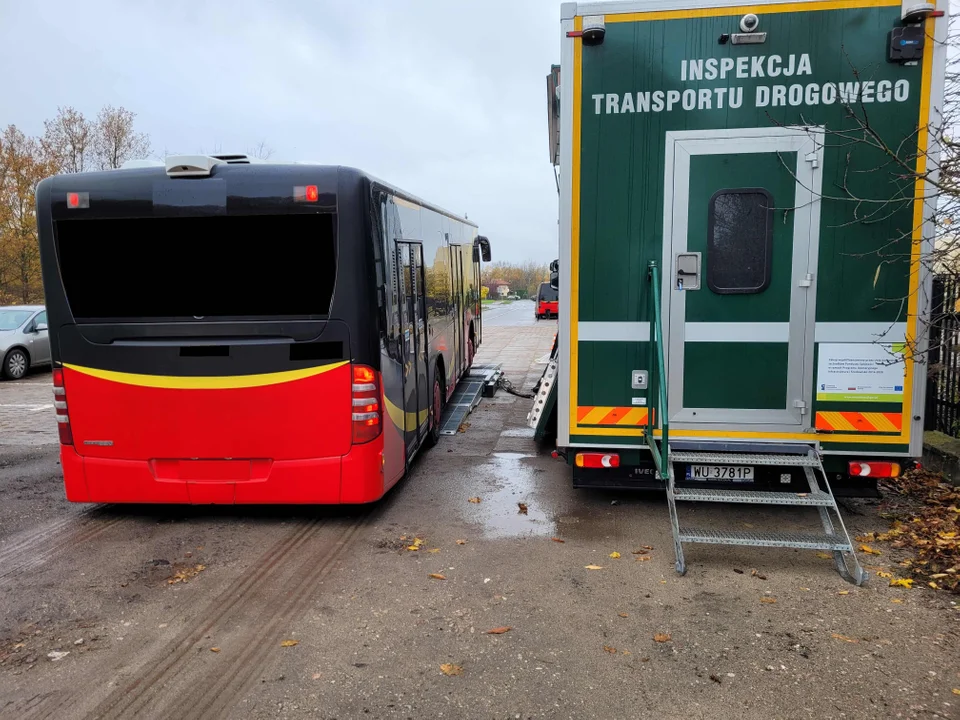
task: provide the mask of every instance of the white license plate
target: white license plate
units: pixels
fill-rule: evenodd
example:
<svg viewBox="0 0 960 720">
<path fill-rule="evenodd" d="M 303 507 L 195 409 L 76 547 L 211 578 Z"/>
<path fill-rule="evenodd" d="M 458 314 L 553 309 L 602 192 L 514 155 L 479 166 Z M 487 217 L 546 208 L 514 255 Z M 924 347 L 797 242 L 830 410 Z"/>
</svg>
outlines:
<svg viewBox="0 0 960 720">
<path fill-rule="evenodd" d="M 737 466 L 693 465 L 687 467 L 686 477 L 688 480 L 707 481 L 748 482 L 754 482 L 754 467 Z"/>
</svg>

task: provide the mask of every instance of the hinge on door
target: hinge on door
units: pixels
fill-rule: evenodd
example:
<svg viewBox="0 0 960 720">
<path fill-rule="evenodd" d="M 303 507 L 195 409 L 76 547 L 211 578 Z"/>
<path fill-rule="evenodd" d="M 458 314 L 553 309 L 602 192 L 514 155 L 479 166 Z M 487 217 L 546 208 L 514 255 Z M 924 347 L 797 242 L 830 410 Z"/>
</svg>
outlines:
<svg viewBox="0 0 960 720">
<path fill-rule="evenodd" d="M 805 415 L 807 412 L 807 405 L 805 401 L 799 400 L 794 400 L 794 407 L 800 410 L 800 415 Z"/>
<path fill-rule="evenodd" d="M 799 285 L 801 287 L 811 287 L 813 282 L 814 277 L 812 273 L 807 273 L 804 278 L 800 280 Z"/>
<path fill-rule="evenodd" d="M 805 156 L 805 160 L 810 163 L 814 169 L 819 168 L 819 153 L 815 151 L 810 153 Z"/>
</svg>

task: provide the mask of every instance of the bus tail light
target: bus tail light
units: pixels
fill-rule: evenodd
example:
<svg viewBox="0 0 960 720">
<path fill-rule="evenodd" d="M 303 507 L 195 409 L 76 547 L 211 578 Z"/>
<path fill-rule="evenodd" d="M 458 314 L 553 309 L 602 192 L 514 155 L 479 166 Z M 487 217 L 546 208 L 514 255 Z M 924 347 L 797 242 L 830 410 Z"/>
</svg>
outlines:
<svg viewBox="0 0 960 720">
<path fill-rule="evenodd" d="M 60 443 L 64 445 L 73 445 L 74 443 L 67 405 L 67 398 L 63 375 L 63 370 L 56 367 L 53 371 L 53 383 L 54 403 Z"/>
<path fill-rule="evenodd" d="M 896 463 L 886 462 L 849 462 L 849 475 L 853 477 L 882 478 L 888 478 L 899 477 L 901 470 L 900 465 Z"/>
<path fill-rule="evenodd" d="M 352 444 L 360 444 L 368 442 L 379 436 L 382 427 L 381 420 L 382 414 L 380 404 L 381 391 L 377 373 L 369 366 L 354 364 L 352 368 Z"/>
<path fill-rule="evenodd" d="M 575 457 L 575 463 L 577 467 L 586 468 L 616 468 L 620 466 L 619 455 L 615 453 L 577 453 Z"/>
</svg>

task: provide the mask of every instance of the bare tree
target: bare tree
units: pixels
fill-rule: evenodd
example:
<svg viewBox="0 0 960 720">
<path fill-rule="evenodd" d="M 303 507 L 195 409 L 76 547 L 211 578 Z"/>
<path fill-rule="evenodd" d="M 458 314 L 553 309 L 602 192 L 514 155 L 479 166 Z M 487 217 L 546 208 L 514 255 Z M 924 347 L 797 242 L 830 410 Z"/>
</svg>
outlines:
<svg viewBox="0 0 960 720">
<path fill-rule="evenodd" d="M 72 107 L 59 107 L 55 118 L 44 122 L 45 132 L 41 141 L 46 154 L 57 161 L 60 172 L 77 173 L 91 169 L 94 149 L 93 147 L 97 129 L 84 115 Z"/>
<path fill-rule="evenodd" d="M 268 146 L 265 141 L 262 141 L 245 153 L 250 157 L 262 160 L 268 160 L 274 155 L 274 149 Z"/>
<path fill-rule="evenodd" d="M 97 164 L 100 170 L 120 168 L 126 160 L 147 158 L 150 154 L 150 142 L 148 134 L 136 132 L 134 128 L 135 113 L 120 107 L 105 106 L 97 116 L 94 144 Z"/>
</svg>

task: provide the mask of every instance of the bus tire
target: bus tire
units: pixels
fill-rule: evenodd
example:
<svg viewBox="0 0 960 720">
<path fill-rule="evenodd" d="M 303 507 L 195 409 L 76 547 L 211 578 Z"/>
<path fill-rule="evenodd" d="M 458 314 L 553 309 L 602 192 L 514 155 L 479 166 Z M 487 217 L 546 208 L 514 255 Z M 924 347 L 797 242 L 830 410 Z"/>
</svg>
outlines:
<svg viewBox="0 0 960 720">
<path fill-rule="evenodd" d="M 2 371 L 3 376 L 9 380 L 18 380 L 24 377 L 29 369 L 30 365 L 29 357 L 24 349 L 20 348 L 12 348 L 6 355 L 3 362 Z"/>
<path fill-rule="evenodd" d="M 474 340 L 472 336 L 470 336 L 467 341 L 467 348 L 466 369 L 468 370 L 472 367 L 474 359 L 475 353 L 475 349 Z"/>
<path fill-rule="evenodd" d="M 432 447 L 436 445 L 440 438 L 440 422 L 442 417 L 443 403 L 443 395 L 442 393 L 439 367 L 435 373 L 435 378 L 433 390 L 433 395 L 430 407 L 430 425 L 426 441 L 427 447 Z"/>
</svg>

